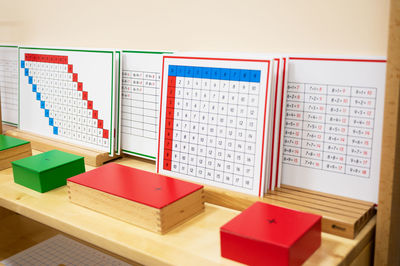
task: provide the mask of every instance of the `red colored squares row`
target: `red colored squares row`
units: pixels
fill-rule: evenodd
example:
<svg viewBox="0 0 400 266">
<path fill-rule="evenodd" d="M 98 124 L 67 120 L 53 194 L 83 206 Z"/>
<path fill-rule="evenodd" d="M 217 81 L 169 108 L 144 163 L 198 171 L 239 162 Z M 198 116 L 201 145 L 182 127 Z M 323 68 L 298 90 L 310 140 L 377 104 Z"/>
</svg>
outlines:
<svg viewBox="0 0 400 266">
<path fill-rule="evenodd" d="M 108 139 L 109 135 L 109 131 L 105 129 L 103 129 L 103 138 L 104 138 Z"/>
<path fill-rule="evenodd" d="M 176 77 L 174 76 L 168 76 L 168 87 L 172 87 L 175 88 L 176 84 Z"/>
<path fill-rule="evenodd" d="M 68 64 L 68 56 L 51 55 L 43 54 L 36 54 L 26 53 L 25 56 L 25 61 L 30 61 L 47 63 L 64 64 Z"/>
</svg>

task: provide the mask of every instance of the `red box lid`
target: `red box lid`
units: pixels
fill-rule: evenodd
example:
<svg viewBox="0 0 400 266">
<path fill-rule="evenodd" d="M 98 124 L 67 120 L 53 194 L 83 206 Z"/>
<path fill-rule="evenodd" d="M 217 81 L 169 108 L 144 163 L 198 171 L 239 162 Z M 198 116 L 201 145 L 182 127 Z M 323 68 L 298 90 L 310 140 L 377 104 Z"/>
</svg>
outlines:
<svg viewBox="0 0 400 266">
<path fill-rule="evenodd" d="M 316 215 L 292 210 L 260 202 L 256 202 L 230 221 L 221 227 L 221 231 L 223 231 L 260 241 L 269 243 L 280 246 L 289 248 L 313 226 L 320 221 L 321 216 Z"/>
<path fill-rule="evenodd" d="M 165 176 L 145 171 L 113 163 L 109 163 L 100 167 L 82 174 L 67 179 L 68 181 L 88 187 L 120 197 L 156 208 L 162 208 L 204 187 L 203 186 L 179 180 Z"/>
</svg>

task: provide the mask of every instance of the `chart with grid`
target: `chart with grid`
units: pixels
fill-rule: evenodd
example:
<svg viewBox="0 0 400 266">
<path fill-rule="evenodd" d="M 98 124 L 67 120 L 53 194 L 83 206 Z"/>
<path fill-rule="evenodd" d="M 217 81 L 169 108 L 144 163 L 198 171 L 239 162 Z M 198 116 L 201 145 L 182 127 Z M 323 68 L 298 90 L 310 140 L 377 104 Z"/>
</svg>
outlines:
<svg viewBox="0 0 400 266">
<path fill-rule="evenodd" d="M 110 265 L 121 266 L 129 266 L 125 262 L 85 245 L 59 234 L 30 248 L 23 251 L 0 262 L 7 266 L 32 265 L 52 266 L 57 265 L 102 265 L 106 266 Z"/>
<path fill-rule="evenodd" d="M 163 133 L 160 138 L 160 159 L 159 166 L 162 172 L 169 172 L 173 175 L 190 177 L 194 180 L 219 185 L 241 191 L 255 194 L 259 193 L 259 187 L 263 179 L 263 168 L 260 164 L 263 160 L 263 152 L 266 108 L 266 75 L 269 63 L 264 62 L 264 69 L 257 64 L 258 69 L 251 64 L 238 67 L 209 67 L 195 65 L 179 65 L 172 62 L 163 68 L 166 94 L 162 94 L 165 106 L 160 129 Z"/>
<path fill-rule="evenodd" d="M 123 106 L 122 115 L 122 132 L 128 134 L 136 136 L 148 138 L 153 140 L 157 140 L 157 119 L 159 111 L 158 107 L 159 103 L 159 94 L 161 78 L 161 72 L 148 72 L 128 70 L 124 69 L 122 73 L 122 102 Z"/>
<path fill-rule="evenodd" d="M 37 101 L 40 108 L 43 109 L 43 114 L 48 120 L 48 124 L 51 128 L 53 134 L 104 147 L 109 147 L 109 129 L 98 116 L 98 112 L 84 87 L 83 82 L 78 82 L 78 73 L 73 72 L 73 65 L 68 63 L 68 56 L 64 56 L 41 54 L 32 54 L 26 53 L 24 58 L 21 62 L 21 69 L 26 77 L 25 82 L 31 85 L 32 93 Z"/>
<path fill-rule="evenodd" d="M 7 123 L 15 125 L 18 123 L 18 47 L 0 47 L 0 84 L 1 100 L 2 120 Z"/>
<path fill-rule="evenodd" d="M 375 113 L 376 88 L 360 87 L 320 84 L 296 83 L 288 83 L 288 89 L 286 110 L 285 135 L 283 150 L 283 163 L 319 169 L 368 178 L 370 174 Z"/>
</svg>

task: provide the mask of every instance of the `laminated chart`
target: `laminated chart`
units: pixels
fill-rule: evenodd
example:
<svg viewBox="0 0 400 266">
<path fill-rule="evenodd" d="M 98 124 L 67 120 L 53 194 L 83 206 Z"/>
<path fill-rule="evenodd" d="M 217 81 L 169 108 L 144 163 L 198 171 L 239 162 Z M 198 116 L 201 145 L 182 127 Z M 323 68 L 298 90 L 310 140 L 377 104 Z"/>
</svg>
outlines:
<svg viewBox="0 0 400 266">
<path fill-rule="evenodd" d="M 270 120 L 271 136 L 269 146 L 269 163 L 266 167 L 267 172 L 266 191 L 275 189 L 275 188 L 280 186 L 280 182 L 281 154 L 282 153 L 280 144 L 283 138 L 283 125 L 285 118 L 284 116 L 286 101 L 287 69 L 288 69 L 288 58 L 274 58 L 274 68 L 272 86 L 273 90 L 273 100 L 271 106 L 271 115 L 275 118 Z"/>
<path fill-rule="evenodd" d="M 164 52 L 144 52 L 123 50 L 122 80 L 122 106 L 121 110 L 122 114 L 122 152 L 132 155 L 149 159 L 155 160 L 157 153 L 157 140 L 159 108 L 162 62 Z"/>
<path fill-rule="evenodd" d="M 284 127 L 284 135 L 282 161 L 282 183 L 286 184 L 368 201 L 377 202 L 379 182 L 382 131 L 385 82 L 386 61 L 380 59 L 372 60 L 368 59 L 334 58 L 296 58 L 289 59 L 289 68 L 286 105 L 286 116 Z"/>
<path fill-rule="evenodd" d="M 4 46 L 0 45 L 0 81 L 1 103 L 1 110 L 2 118 L 3 122 L 9 124 L 14 125 L 18 124 L 18 46 Z"/>
<path fill-rule="evenodd" d="M 159 132 L 159 140 L 157 162 L 157 172 L 164 174 L 254 195 L 263 195 L 267 144 L 266 143 L 270 113 L 270 90 L 272 62 L 269 58 L 257 60 L 218 58 L 184 57 L 164 56 L 162 81 Z"/>
<path fill-rule="evenodd" d="M 115 52 L 111 50 L 107 51 L 89 50 L 55 49 L 19 47 L 20 67 L 20 112 L 19 121 L 20 129 L 41 135 L 61 140 L 89 148 L 114 154 L 114 140 L 115 118 Z"/>
</svg>

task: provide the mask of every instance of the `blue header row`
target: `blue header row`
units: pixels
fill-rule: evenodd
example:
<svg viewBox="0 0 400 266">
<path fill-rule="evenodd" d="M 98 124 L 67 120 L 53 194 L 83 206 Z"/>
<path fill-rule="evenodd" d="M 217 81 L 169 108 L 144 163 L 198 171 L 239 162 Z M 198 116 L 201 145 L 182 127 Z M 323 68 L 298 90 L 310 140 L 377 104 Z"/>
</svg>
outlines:
<svg viewBox="0 0 400 266">
<path fill-rule="evenodd" d="M 169 65 L 168 76 L 187 77 L 197 78 L 214 79 L 225 80 L 240 81 L 255 82 L 259 83 L 260 79 L 261 71 L 257 70 L 235 69 L 221 68 L 201 67 L 189 66 Z"/>
</svg>

